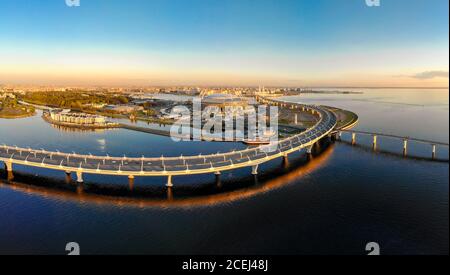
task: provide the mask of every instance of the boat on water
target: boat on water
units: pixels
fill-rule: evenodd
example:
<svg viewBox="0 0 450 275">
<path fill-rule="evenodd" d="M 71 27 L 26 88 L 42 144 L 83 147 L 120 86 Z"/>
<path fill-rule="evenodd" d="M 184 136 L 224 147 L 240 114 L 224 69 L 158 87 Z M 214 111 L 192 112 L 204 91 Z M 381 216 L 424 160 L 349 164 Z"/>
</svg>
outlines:
<svg viewBox="0 0 450 275">
<path fill-rule="evenodd" d="M 270 141 L 268 140 L 264 140 L 260 139 L 262 140 L 244 140 L 243 143 L 247 145 L 253 146 L 262 145 L 266 145 L 270 144 Z"/>
<path fill-rule="evenodd" d="M 276 132 L 269 130 L 264 133 L 262 137 L 257 137 L 253 139 L 248 139 L 243 141 L 244 144 L 252 146 L 263 145 L 267 145 L 271 143 L 271 139 L 275 134 L 276 136 Z"/>
</svg>

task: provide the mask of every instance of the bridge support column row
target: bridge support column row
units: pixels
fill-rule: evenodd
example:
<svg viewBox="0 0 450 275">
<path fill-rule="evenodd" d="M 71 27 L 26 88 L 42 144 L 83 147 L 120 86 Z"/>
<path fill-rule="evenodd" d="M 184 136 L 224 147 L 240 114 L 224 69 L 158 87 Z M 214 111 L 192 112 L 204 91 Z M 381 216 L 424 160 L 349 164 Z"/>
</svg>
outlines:
<svg viewBox="0 0 450 275">
<path fill-rule="evenodd" d="M 289 162 L 289 158 L 288 154 L 284 154 L 282 164 L 283 168 L 285 169 L 289 168 L 290 164 Z"/>
</svg>

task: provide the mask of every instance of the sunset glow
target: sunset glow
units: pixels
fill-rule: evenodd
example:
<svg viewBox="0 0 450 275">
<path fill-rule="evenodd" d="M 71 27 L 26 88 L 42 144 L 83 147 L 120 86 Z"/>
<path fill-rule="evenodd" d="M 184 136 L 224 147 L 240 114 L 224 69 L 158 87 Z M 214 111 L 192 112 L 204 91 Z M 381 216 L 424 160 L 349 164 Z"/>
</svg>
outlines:
<svg viewBox="0 0 450 275">
<path fill-rule="evenodd" d="M 126 11 L 122 0 L 103 1 L 99 0 L 85 1 L 78 7 L 69 8 L 61 0 L 49 0 L 36 2 L 7 0 L 2 2 L 0 15 L 0 83 L 9 84 L 102 85 L 254 85 L 295 86 L 448 87 L 448 0 L 421 1 L 385 1 L 381 7 L 368 8 L 362 0 L 342 1 L 329 0 L 311 1 L 253 1 L 249 0 L 209 1 L 207 10 L 203 1 L 127 1 Z"/>
</svg>

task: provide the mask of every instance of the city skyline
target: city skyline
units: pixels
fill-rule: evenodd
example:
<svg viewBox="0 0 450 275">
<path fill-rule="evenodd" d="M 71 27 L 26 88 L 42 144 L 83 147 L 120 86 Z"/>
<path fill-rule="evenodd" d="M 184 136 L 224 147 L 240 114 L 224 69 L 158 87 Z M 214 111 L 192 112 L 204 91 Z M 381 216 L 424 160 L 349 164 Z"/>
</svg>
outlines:
<svg viewBox="0 0 450 275">
<path fill-rule="evenodd" d="M 208 1 L 208 6 L 202 1 L 139 1 L 100 0 L 82 1 L 80 7 L 69 8 L 61 0 L 31 1 L 17 1 L 7 0 L 2 2 L 0 15 L 0 84 L 67 85 L 160 86 L 190 85 L 195 86 L 258 86 L 355 87 L 448 87 L 448 0 L 382 1 L 381 7 L 368 7 L 363 0 L 341 1 L 330 0 L 310 1 L 256 1 L 248 0 Z"/>
</svg>

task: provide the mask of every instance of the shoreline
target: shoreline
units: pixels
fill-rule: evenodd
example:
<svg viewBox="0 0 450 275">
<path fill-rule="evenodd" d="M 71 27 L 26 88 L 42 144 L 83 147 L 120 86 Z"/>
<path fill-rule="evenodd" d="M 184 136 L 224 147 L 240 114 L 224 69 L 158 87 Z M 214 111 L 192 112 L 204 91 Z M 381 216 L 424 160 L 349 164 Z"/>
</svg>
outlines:
<svg viewBox="0 0 450 275">
<path fill-rule="evenodd" d="M 35 116 L 37 114 L 36 112 L 32 113 L 29 113 L 17 115 L 7 115 L 1 114 L 1 111 L 0 114 L 0 119 L 9 119 L 7 120 L 19 119 L 31 117 Z"/>
<path fill-rule="evenodd" d="M 20 119 L 31 117 L 37 114 L 29 114 L 31 115 L 27 115 L 11 116 L 6 116 L 0 115 L 0 119 L 5 119 L 9 120 Z"/>
</svg>

